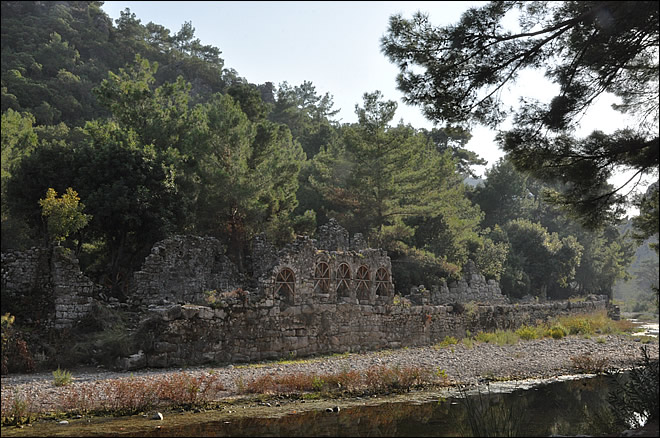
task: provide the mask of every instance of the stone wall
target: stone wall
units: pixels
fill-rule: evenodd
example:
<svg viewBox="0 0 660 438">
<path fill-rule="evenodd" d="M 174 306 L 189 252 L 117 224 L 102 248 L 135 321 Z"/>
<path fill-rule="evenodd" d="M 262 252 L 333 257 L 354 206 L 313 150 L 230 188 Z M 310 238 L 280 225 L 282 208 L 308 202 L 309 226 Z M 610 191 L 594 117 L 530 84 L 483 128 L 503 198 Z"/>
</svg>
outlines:
<svg viewBox="0 0 660 438">
<path fill-rule="evenodd" d="M 254 302 L 236 298 L 218 303 L 215 308 L 189 305 L 152 308 L 148 319 L 144 321 L 138 333 L 140 352 L 122 362 L 123 368 L 163 367 L 266 360 L 322 354 L 350 352 L 429 345 L 442 341 L 447 336 L 464 337 L 466 333 L 500 329 L 516 329 L 522 325 L 545 321 L 554 316 L 591 312 L 607 308 L 607 299 L 603 296 L 595 300 L 577 303 L 561 302 L 539 304 L 509 305 L 434 306 L 428 305 L 364 305 L 353 303 L 303 303 L 288 305 L 281 300 L 264 297 Z"/>
<path fill-rule="evenodd" d="M 2 254 L 2 278 L 3 310 L 5 300 L 21 304 L 27 314 L 32 318 L 37 318 L 57 329 L 70 327 L 77 321 L 89 313 L 98 287 L 81 273 L 77 259 L 66 249 L 61 247 L 48 248 L 32 248 L 26 251 L 10 251 Z M 42 308 L 46 305 L 51 308 Z"/>
<path fill-rule="evenodd" d="M 24 251 L 10 251 L 1 253 L 1 271 L 2 281 L 1 286 L 3 291 L 16 295 L 27 295 L 36 290 L 50 288 L 50 253 L 46 248 L 35 248 Z"/>
<path fill-rule="evenodd" d="M 395 299 L 390 258 L 384 250 L 367 248 L 361 235 L 351 238 L 344 228 L 332 221 L 320 229 L 316 239 L 303 236 L 278 251 L 261 236 L 253 241 L 250 264 L 253 275 L 249 277 L 240 274 L 217 239 L 209 237 L 175 236 L 155 244 L 139 272 L 134 273 L 129 294 L 130 303 L 121 303 L 136 312 L 141 322 L 134 333 L 139 349 L 134 355 L 121 361 L 123 368 L 160 367 L 273 359 L 287 357 L 428 345 L 441 341 L 447 336 L 461 337 L 470 332 L 515 328 L 563 314 L 589 312 L 607 308 L 607 299 L 603 297 L 582 303 L 559 302 L 509 305 L 495 281 L 486 281 L 472 261 L 465 265 L 462 280 L 425 288 L 414 288 L 408 299 Z M 101 289 L 82 274 L 75 258 L 63 248 L 2 253 L 2 289 L 4 310 L 6 297 L 23 299 L 27 305 L 46 308 L 49 315 L 47 325 L 59 329 L 70 327 L 90 312 Z M 50 299 L 45 304 L 30 302 L 36 291 Z"/>
<path fill-rule="evenodd" d="M 347 230 L 340 226 L 334 218 L 330 218 L 327 223 L 318 227 L 316 235 L 317 237 L 317 247 L 320 249 L 332 251 L 342 251 L 350 249 L 350 243 L 349 234 Z"/>
<path fill-rule="evenodd" d="M 96 286 L 90 279 L 83 275 L 80 269 L 78 260 L 63 248 L 55 247 L 52 260 L 51 274 L 56 315 L 54 321 L 54 326 L 58 329 L 70 327 L 85 316 L 91 311 L 95 293 L 100 287 Z"/>
<path fill-rule="evenodd" d="M 509 302 L 508 298 L 502 294 L 499 284 L 494 280 L 486 280 L 472 260 L 468 260 L 463 268 L 462 277 L 459 281 L 452 281 L 448 284 L 444 280 L 438 285 L 433 285 L 429 291 L 422 285 L 412 288 L 409 299 L 416 304 L 434 304 L 432 305 L 444 304 L 474 302 L 485 304 L 505 304 Z"/>
<path fill-rule="evenodd" d="M 391 277 L 391 262 L 385 251 L 374 249 L 366 249 L 358 251 L 348 250 L 325 250 L 316 247 L 317 241 L 301 235 L 296 241 L 279 252 L 277 260 L 259 279 L 259 292 L 272 299 L 280 300 L 283 306 L 289 306 L 336 303 L 342 302 L 358 304 L 380 304 L 391 303 L 394 293 L 394 288 Z"/>
<path fill-rule="evenodd" d="M 237 269 L 225 254 L 225 249 L 218 240 L 212 237 L 182 236 L 174 236 L 155 244 L 144 262 L 141 270 L 134 273 L 130 296 L 133 304 L 137 306 L 147 306 L 151 304 L 176 303 L 205 303 L 205 292 L 213 290 L 227 291 L 241 287 L 244 282 Z"/>
</svg>

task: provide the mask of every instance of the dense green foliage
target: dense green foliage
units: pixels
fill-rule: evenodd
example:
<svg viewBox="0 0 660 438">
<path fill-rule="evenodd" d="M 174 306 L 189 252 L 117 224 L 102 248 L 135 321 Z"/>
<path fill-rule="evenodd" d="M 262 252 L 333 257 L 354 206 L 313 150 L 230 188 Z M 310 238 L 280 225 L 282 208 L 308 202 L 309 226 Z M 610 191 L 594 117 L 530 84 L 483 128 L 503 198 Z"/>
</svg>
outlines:
<svg viewBox="0 0 660 438">
<path fill-rule="evenodd" d="M 118 298 L 127 291 L 122 280 L 138 269 L 155 241 L 176 233 L 213 235 L 227 245 L 229 255 L 244 273 L 251 270 L 245 256 L 253 236 L 262 233 L 278 245 L 290 242 L 297 233 L 310 233 L 332 216 L 352 233 L 362 233 L 369 245 L 389 250 L 397 289 L 405 294 L 413 285 L 431 285 L 458 275 L 468 259 L 474 260 L 488 278 L 500 279 L 505 293 L 516 298 L 527 294 L 561 298 L 577 294 L 610 293 L 616 280 L 625 276 L 631 253 L 629 242 L 613 228 L 587 232 L 559 210 L 544 203 L 543 192 L 567 187 L 522 175 L 508 160 L 490 167 L 485 183 L 473 190 L 462 182 L 484 161 L 464 147 L 472 135 L 458 123 L 429 130 L 391 124 L 397 106 L 378 91 L 365 93 L 362 105 L 356 105 L 357 123 L 336 123 L 332 95 L 319 93 L 309 80 L 297 85 L 252 84 L 224 65 L 218 48 L 201 44 L 189 22 L 176 33 L 150 22 L 144 25 L 127 9 L 114 24 L 96 2 L 2 2 L 2 248 L 24 248 L 52 237 L 76 252 L 87 275 L 112 287 Z M 657 211 L 657 197 L 638 201 Z M 74 216 L 52 213 L 68 209 Z"/>
<path fill-rule="evenodd" d="M 585 225 L 595 228 L 619 216 L 623 205 L 633 200 L 626 196 L 624 186 L 612 187 L 607 180 L 616 170 L 634 170 L 632 179 L 658 175 L 659 154 L 658 131 L 658 82 L 659 12 L 657 2 L 645 1 L 612 2 L 604 1 L 522 2 L 515 1 L 493 1 L 484 6 L 467 10 L 457 24 L 434 28 L 425 14 L 418 13 L 408 20 L 399 15 L 391 17 L 389 29 L 382 41 L 383 52 L 399 67 L 398 85 L 405 95 L 406 102 L 421 106 L 425 114 L 433 121 L 461 124 L 476 122 L 497 128 L 511 113 L 501 101 L 502 91 L 513 85 L 524 69 L 539 70 L 559 87 L 559 93 L 549 102 L 537 102 L 525 95 L 512 113 L 512 128 L 499 133 L 499 144 L 516 167 L 544 181 L 562 183 L 562 188 L 547 190 L 546 199 L 562 207 Z M 581 117 L 600 95 L 608 92 L 622 99 L 615 109 L 637 118 L 631 127 L 608 134 L 597 131 L 582 139 L 575 138 L 573 131 L 579 125 Z M 646 238 L 658 232 L 657 207 L 642 212 L 654 226 L 642 229 Z M 506 17 L 518 18 L 519 29 L 509 30 L 503 23 Z"/>
<path fill-rule="evenodd" d="M 565 298 L 573 294 L 597 293 L 612 296 L 612 289 L 617 280 L 629 278 L 625 268 L 631 263 L 634 251 L 633 244 L 628 233 L 621 233 L 613 225 L 597 231 L 589 231 L 572 221 L 561 209 L 543 202 L 542 193 L 550 186 L 519 171 L 507 160 L 502 159 L 487 171 L 487 179 L 475 189 L 471 196 L 484 212 L 483 226 L 492 229 L 490 236 L 495 242 L 505 242 L 509 248 L 500 281 L 503 290 L 507 295 L 521 296 L 526 294 Z"/>
</svg>

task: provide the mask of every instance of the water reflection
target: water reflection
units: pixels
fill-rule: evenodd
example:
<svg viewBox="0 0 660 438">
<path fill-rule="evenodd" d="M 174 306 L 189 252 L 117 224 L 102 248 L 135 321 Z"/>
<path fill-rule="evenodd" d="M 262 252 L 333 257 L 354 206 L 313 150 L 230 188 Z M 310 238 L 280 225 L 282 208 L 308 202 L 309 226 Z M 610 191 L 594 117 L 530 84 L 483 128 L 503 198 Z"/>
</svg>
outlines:
<svg viewBox="0 0 660 438">
<path fill-rule="evenodd" d="M 162 436 L 247 437 L 314 436 L 319 437 L 334 436 L 505 436 L 596 435 L 619 432 L 614 426 L 608 410 L 607 395 L 612 383 L 612 377 L 599 376 L 591 378 L 545 384 L 531 389 L 515 389 L 503 393 L 494 385 L 472 392 L 468 399 L 453 397 L 438 401 L 419 403 L 406 402 L 345 408 L 338 412 L 315 411 L 288 415 L 278 418 L 252 418 L 191 424 L 184 426 L 170 427 L 165 424 L 159 429 L 140 434 L 131 433 L 131 436 Z M 480 422 L 480 429 L 475 431 L 471 426 L 471 418 Z M 105 436 L 118 436 L 122 434 L 109 434 Z"/>
</svg>

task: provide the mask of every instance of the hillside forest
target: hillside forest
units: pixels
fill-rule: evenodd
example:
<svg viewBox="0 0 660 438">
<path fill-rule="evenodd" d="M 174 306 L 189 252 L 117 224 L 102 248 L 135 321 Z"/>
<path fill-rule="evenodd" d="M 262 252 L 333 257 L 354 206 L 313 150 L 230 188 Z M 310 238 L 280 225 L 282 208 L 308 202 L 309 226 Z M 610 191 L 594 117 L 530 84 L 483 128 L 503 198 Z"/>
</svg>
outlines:
<svg viewBox="0 0 660 438">
<path fill-rule="evenodd" d="M 630 220 L 612 220 L 597 227 L 584 227 L 560 205 L 549 202 L 546 193 L 561 190 L 563 182 L 548 181 L 519 170 L 507 157 L 491 164 L 479 185 L 465 183 L 485 161 L 465 147 L 471 136 L 469 130 L 452 123 L 429 130 L 393 122 L 397 104 L 377 90 L 364 90 L 363 100 L 355 105 L 357 123 L 339 123 L 330 93 L 321 94 L 310 80 L 299 84 L 251 83 L 221 58 L 221 48 L 202 44 L 189 21 L 176 31 L 151 22 L 143 23 L 127 8 L 114 23 L 97 1 L 2 1 L 2 251 L 41 245 L 62 245 L 75 253 L 85 274 L 98 283 L 108 285 L 110 295 L 125 301 L 127 279 L 139 268 L 155 242 L 175 234 L 214 236 L 226 245 L 228 255 L 244 273 L 250 274 L 249 252 L 251 239 L 261 233 L 280 247 L 334 218 L 351 233 L 362 233 L 370 246 L 388 250 L 397 293 L 406 295 L 412 286 L 438 284 L 441 278 L 457 278 L 468 259 L 472 259 L 488 279 L 498 279 L 504 294 L 512 298 L 563 299 L 597 293 L 632 299 L 631 309 L 657 309 L 657 253 L 635 239 Z"/>
</svg>

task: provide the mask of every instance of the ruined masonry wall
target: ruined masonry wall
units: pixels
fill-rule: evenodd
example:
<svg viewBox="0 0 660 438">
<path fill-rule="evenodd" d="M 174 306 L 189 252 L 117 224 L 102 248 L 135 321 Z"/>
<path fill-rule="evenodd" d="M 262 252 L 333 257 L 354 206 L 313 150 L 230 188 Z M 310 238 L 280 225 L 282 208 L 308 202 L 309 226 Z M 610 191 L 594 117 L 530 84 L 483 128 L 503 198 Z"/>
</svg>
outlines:
<svg viewBox="0 0 660 438">
<path fill-rule="evenodd" d="M 132 282 L 133 305 L 141 312 L 142 322 L 134 334 L 139 346 L 134 355 L 121 361 L 124 368 L 161 367 L 274 359 L 285 357 L 373 350 L 435 344 L 448 336 L 462 337 L 469 332 L 515 328 L 560 315 L 591 312 L 608 308 L 606 296 L 580 303 L 556 302 L 537 304 L 492 304 L 504 299 L 496 283 L 487 282 L 472 263 L 466 264 L 463 280 L 428 290 L 419 287 L 410 297 L 415 305 L 395 304 L 392 280 L 389 276 L 379 283 L 385 289 L 376 289 L 376 272 L 381 269 L 391 274 L 391 262 L 385 251 L 365 248 L 357 235 L 352 242 L 339 226 L 331 223 L 319 241 L 302 236 L 290 245 L 277 252 L 265 242 L 258 243 L 252 264 L 262 273 L 254 281 L 255 289 L 241 291 L 246 282 L 226 256 L 218 240 L 210 237 L 176 236 L 157 243 Z M 100 289 L 81 273 L 77 260 L 64 249 L 57 247 L 51 250 L 40 249 L 2 254 L 2 297 L 30 297 L 36 289 L 50 295 L 53 304 L 51 322 L 56 329 L 70 327 L 90 312 Z M 320 288 L 315 269 L 321 263 L 328 265 L 327 288 Z M 213 308 L 195 304 L 206 302 L 205 290 L 220 291 Z M 339 273 L 343 265 L 348 266 L 352 277 L 347 280 L 348 288 L 341 291 Z M 368 270 L 367 287 L 358 292 L 356 272 Z M 293 273 L 289 291 L 277 278 L 283 272 Z M 449 304 L 471 301 L 482 301 L 490 304 Z M 259 260 L 258 253 L 267 255 Z"/>
<path fill-rule="evenodd" d="M 45 289 L 49 287 L 50 280 L 49 275 L 49 255 L 47 249 L 35 247 L 25 251 L 15 251 L 3 252 L 1 255 L 1 273 L 2 281 L 1 286 L 3 291 L 16 295 L 21 294 L 29 294 L 32 290 Z"/>
<path fill-rule="evenodd" d="M 281 308 L 279 301 L 266 298 L 259 302 L 247 305 L 239 300 L 220 308 L 188 305 L 154 308 L 137 337 L 142 341 L 139 353 L 124 359 L 122 366 L 127 369 L 145 367 L 167 367 L 213 363 L 243 362 L 315 355 L 430 345 L 442 341 L 446 336 L 463 337 L 466 333 L 500 329 L 516 329 L 523 325 L 547 320 L 553 316 L 592 312 L 606 308 L 606 297 L 595 300 L 576 303 L 565 302 L 494 306 L 484 305 L 463 309 L 451 306 L 362 305 L 349 303 L 323 304 L 302 304 Z"/>
<path fill-rule="evenodd" d="M 291 305 L 351 303 L 356 304 L 386 304 L 392 302 L 394 286 L 391 281 L 391 261 L 384 250 L 368 249 L 359 251 L 341 250 L 335 252 L 316 248 L 317 241 L 301 235 L 296 241 L 279 252 L 277 260 L 259 279 L 259 284 L 268 298 L 281 300 L 282 307 Z M 276 283 L 278 274 L 286 269 L 292 271 L 294 280 L 292 294 L 287 294 Z M 321 290 L 317 287 L 319 282 L 315 275 L 318 261 L 327 264 L 329 277 L 327 283 L 329 287 L 325 290 Z M 341 281 L 339 274 L 341 266 L 348 266 L 351 278 L 344 281 L 350 288 L 346 291 L 337 290 Z M 365 268 L 368 275 L 365 289 L 358 291 L 356 274 L 359 268 Z M 384 269 L 388 274 L 384 290 L 377 290 L 376 273 L 379 269 Z"/>
<path fill-rule="evenodd" d="M 8 298 L 21 296 L 26 297 L 36 294 L 47 294 L 51 296 L 55 306 L 51 311 L 51 321 L 55 329 L 71 327 L 72 325 L 90 312 L 96 289 L 94 283 L 82 274 L 77 259 L 70 254 L 65 248 L 55 247 L 51 250 L 44 248 L 34 248 L 22 252 L 12 251 L 2 254 L 2 284 L 3 296 Z"/>
<path fill-rule="evenodd" d="M 205 292 L 213 290 L 227 291 L 239 288 L 243 283 L 234 264 L 225 256 L 225 247 L 214 237 L 174 236 L 155 244 L 143 264 L 141 271 L 135 272 L 130 295 L 134 305 L 162 304 L 166 302 L 183 304 L 188 303 L 203 303 L 205 299 Z"/>
<path fill-rule="evenodd" d="M 55 248 L 51 269 L 55 302 L 55 328 L 62 328 L 69 327 L 89 313 L 95 300 L 93 296 L 97 288 L 93 282 L 83 275 L 80 269 L 78 260 L 74 257 L 64 251 L 64 248 Z"/>
</svg>

